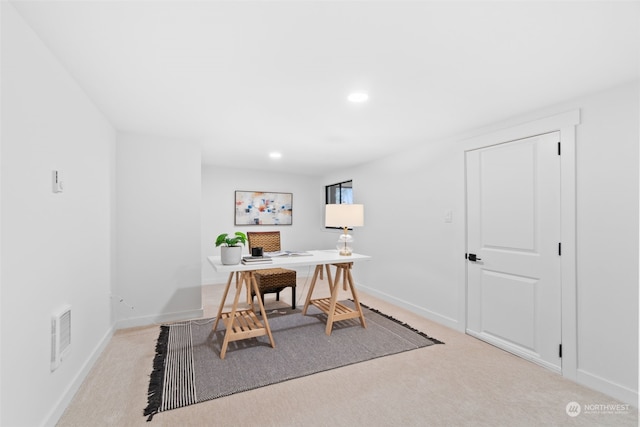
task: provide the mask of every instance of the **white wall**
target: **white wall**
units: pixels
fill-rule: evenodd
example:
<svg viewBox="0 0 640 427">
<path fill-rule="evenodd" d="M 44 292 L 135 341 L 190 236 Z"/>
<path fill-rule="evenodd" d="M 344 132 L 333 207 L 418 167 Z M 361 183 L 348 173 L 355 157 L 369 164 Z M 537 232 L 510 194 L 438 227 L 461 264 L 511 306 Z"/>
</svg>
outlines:
<svg viewBox="0 0 640 427">
<path fill-rule="evenodd" d="M 202 316 L 200 269 L 201 162 L 200 145 L 195 142 L 128 134 L 118 134 L 116 170 L 117 176 L 117 193 L 116 282 L 114 293 L 118 299 L 116 311 L 119 328 Z"/>
<path fill-rule="evenodd" d="M 582 123 L 577 130 L 577 205 L 578 355 L 578 380 L 595 388 L 602 388 L 610 385 L 622 387 L 634 392 L 637 406 L 638 373 L 638 194 L 639 119 L 640 113 L 637 84 L 620 87 L 585 98 L 581 103 Z"/>
<path fill-rule="evenodd" d="M 305 250 L 323 248 L 321 238 L 324 231 L 322 225 L 323 218 L 324 188 L 319 177 L 294 175 L 285 173 L 262 172 L 243 169 L 202 166 L 202 235 L 201 239 L 202 267 L 202 284 L 226 283 L 227 275 L 217 274 L 206 260 L 207 256 L 220 255 L 220 248 L 215 247 L 216 236 L 223 233 L 276 230 L 281 232 L 281 244 L 283 250 Z M 288 192 L 293 194 L 293 214 L 292 225 L 272 226 L 234 226 L 234 194 L 235 190 L 249 191 Z M 309 268 L 300 268 L 297 276 L 307 276 Z M 249 253 L 246 247 L 242 252 Z"/>
<path fill-rule="evenodd" d="M 458 304 L 463 295 L 459 295 L 457 283 L 459 260 L 464 259 L 464 251 L 460 252 L 455 243 L 456 228 L 462 224 L 463 213 L 459 203 L 459 191 L 456 164 L 465 157 L 452 146 L 437 143 L 424 145 L 342 173 L 325 177 L 323 184 L 330 184 L 339 180 L 353 178 L 354 201 L 365 205 L 365 226 L 354 230 L 354 250 L 372 256 L 374 261 L 357 266 L 353 275 L 361 285 L 385 298 L 446 325 L 460 329 L 458 323 Z M 444 223 L 444 216 L 447 209 L 453 209 L 453 223 Z"/>
<path fill-rule="evenodd" d="M 577 129 L 576 157 L 577 177 L 577 381 L 637 405 L 638 371 L 638 131 L 639 125 L 638 86 L 636 82 L 555 106 L 456 138 L 424 145 L 351 170 L 325 176 L 323 184 L 354 178 L 354 198 L 365 205 L 366 226 L 358 230 L 356 250 L 374 256 L 375 261 L 358 267 L 358 280 L 368 291 L 463 332 L 465 298 L 463 282 L 465 273 L 464 252 L 464 153 L 472 137 L 490 133 L 572 109 L 580 109 L 583 118 Z M 444 223 L 446 209 L 453 209 L 453 223 Z"/>
<path fill-rule="evenodd" d="M 110 290 L 111 286 L 112 169 L 116 136 L 113 128 L 7 1 L 2 3 L 2 78 L 1 231 L 2 235 L 1 316 L 2 363 L 1 368 L 2 417 L 0 423 L 4 426 L 35 426 L 55 423 L 111 334 Z M 51 319 L 52 312 L 64 304 L 72 305 L 72 351 L 56 371 L 50 373 Z M 55 168 L 64 174 L 64 193 L 52 193 L 51 174 Z"/>
</svg>

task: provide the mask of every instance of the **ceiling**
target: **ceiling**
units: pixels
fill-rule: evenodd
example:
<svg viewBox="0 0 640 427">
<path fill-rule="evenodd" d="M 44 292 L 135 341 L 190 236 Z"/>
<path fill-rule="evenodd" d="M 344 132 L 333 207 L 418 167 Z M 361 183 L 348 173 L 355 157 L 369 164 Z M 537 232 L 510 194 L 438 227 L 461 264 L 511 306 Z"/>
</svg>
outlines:
<svg viewBox="0 0 640 427">
<path fill-rule="evenodd" d="M 175 138 L 201 143 L 203 163 L 315 175 L 389 155 L 397 150 L 442 139 L 638 78 L 640 46 L 640 2 L 426 1 L 64 1 L 12 1 L 17 10 L 119 131 Z M 345 99 L 352 90 L 368 92 L 369 102 L 354 104 Z M 283 153 L 278 161 L 267 157 L 272 150 Z"/>
</svg>

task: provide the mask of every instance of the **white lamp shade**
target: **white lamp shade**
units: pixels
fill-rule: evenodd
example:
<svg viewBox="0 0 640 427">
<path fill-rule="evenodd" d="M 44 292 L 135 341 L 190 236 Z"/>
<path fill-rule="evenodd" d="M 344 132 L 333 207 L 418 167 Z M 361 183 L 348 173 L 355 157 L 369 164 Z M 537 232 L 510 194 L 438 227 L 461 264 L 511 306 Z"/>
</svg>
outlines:
<svg viewBox="0 0 640 427">
<path fill-rule="evenodd" d="M 356 227 L 364 225 L 364 209 L 362 204 L 327 204 L 325 210 L 325 226 L 330 227 Z"/>
</svg>

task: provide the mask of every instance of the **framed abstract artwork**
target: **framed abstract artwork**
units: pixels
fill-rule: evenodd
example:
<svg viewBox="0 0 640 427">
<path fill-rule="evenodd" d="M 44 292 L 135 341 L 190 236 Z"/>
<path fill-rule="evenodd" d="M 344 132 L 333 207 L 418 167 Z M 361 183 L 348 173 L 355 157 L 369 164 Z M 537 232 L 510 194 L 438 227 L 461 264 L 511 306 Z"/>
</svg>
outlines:
<svg viewBox="0 0 640 427">
<path fill-rule="evenodd" d="M 247 191 L 235 191 L 235 225 L 292 225 L 292 193 L 267 192 Z"/>
</svg>

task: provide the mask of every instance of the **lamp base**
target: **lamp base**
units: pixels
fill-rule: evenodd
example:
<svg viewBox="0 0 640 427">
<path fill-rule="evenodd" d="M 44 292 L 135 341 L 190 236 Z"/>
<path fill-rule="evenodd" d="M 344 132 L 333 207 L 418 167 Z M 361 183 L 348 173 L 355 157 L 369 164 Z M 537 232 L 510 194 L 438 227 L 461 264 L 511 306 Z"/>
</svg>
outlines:
<svg viewBox="0 0 640 427">
<path fill-rule="evenodd" d="M 339 255 L 344 256 L 351 256 L 353 252 L 353 247 L 352 245 L 353 241 L 353 237 L 345 232 L 345 233 L 340 236 L 336 245 Z"/>
</svg>

